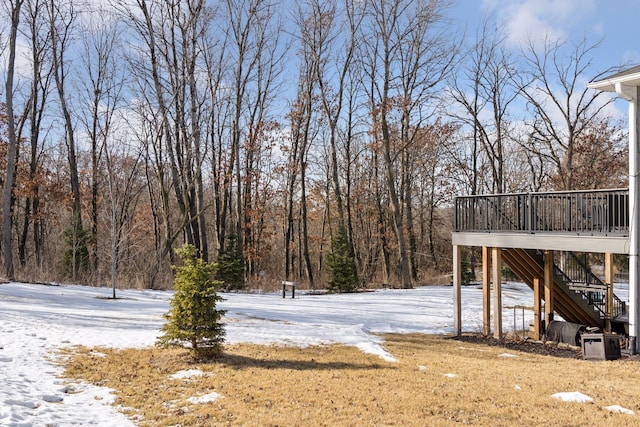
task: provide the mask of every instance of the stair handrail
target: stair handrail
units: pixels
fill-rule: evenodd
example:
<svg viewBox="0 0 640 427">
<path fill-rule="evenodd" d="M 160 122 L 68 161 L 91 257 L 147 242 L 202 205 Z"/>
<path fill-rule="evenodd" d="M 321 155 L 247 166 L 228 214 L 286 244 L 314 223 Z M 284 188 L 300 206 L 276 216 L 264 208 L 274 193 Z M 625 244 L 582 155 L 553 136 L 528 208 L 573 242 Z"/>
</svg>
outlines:
<svg viewBox="0 0 640 427">
<path fill-rule="evenodd" d="M 566 251 L 565 253 L 570 256 L 571 260 L 580 267 L 581 273 L 585 274 L 585 282 L 577 282 L 576 279 L 571 277 L 563 271 L 554 263 L 554 270 L 560 271 L 565 279 L 570 283 L 583 283 L 588 289 L 593 283 L 600 288 L 606 288 L 607 284 L 600 279 L 573 251 Z M 586 291 L 582 289 L 576 289 L 575 291 L 583 295 L 588 300 L 590 305 L 594 306 L 601 314 L 601 317 L 606 318 L 607 314 L 605 309 L 606 305 L 605 301 L 606 297 L 606 293 L 601 292 L 600 290 Z M 615 317 L 621 315 L 626 311 L 626 303 L 619 298 L 614 292 L 613 295 L 614 300 L 613 315 Z M 592 294 L 595 294 L 599 296 L 595 299 Z"/>
</svg>

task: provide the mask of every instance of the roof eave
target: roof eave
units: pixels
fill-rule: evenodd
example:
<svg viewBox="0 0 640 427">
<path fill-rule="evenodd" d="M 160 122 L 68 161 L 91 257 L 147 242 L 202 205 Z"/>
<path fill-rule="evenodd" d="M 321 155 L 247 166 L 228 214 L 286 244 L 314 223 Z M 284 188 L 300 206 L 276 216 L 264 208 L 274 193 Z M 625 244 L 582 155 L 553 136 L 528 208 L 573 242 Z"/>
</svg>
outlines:
<svg viewBox="0 0 640 427">
<path fill-rule="evenodd" d="M 626 86 L 640 86 L 640 72 L 631 74 L 618 77 L 608 78 L 588 83 L 587 87 L 593 89 L 604 91 L 612 92 L 616 92 L 616 84 L 619 83 Z"/>
</svg>

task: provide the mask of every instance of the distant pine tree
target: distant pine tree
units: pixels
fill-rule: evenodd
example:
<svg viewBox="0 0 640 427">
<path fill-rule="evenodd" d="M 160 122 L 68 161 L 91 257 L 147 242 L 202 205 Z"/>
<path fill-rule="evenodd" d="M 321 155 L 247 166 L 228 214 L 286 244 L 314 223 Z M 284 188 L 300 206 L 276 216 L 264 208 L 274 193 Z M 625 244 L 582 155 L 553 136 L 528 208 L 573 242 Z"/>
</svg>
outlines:
<svg viewBox="0 0 640 427">
<path fill-rule="evenodd" d="M 335 292 L 354 292 L 357 286 L 358 280 L 354 257 L 351 254 L 347 231 L 344 225 L 340 225 L 331 243 L 331 250 L 327 257 L 327 262 L 329 270 L 329 277 L 328 290 Z"/>
<path fill-rule="evenodd" d="M 174 295 L 170 303 L 172 309 L 163 317 L 168 321 L 162 328 L 163 335 L 158 338 L 157 345 L 164 347 L 184 346 L 185 343 L 190 343 L 192 350 L 200 356 L 212 356 L 220 353 L 225 334 L 224 325 L 220 320 L 226 311 L 216 309 L 216 302 L 223 300 L 217 293 L 220 282 L 212 279 L 217 269 L 215 264 L 209 264 L 197 257 L 197 251 L 195 247 L 187 244 L 175 251 L 183 262 L 183 266 L 172 266 L 175 271 Z"/>
<path fill-rule="evenodd" d="M 221 282 L 225 290 L 239 290 L 245 288 L 245 262 L 244 257 L 239 248 L 237 235 L 233 234 L 229 234 L 223 251 L 221 251 L 216 261 L 217 267 L 215 278 Z"/>
<path fill-rule="evenodd" d="M 63 265 L 66 273 L 76 280 L 79 274 L 87 271 L 89 264 L 89 256 L 88 245 L 90 241 L 89 233 L 83 228 L 79 217 L 75 216 L 72 221 L 72 225 L 64 233 L 64 240 L 67 246 L 66 250 L 63 253 Z"/>
</svg>

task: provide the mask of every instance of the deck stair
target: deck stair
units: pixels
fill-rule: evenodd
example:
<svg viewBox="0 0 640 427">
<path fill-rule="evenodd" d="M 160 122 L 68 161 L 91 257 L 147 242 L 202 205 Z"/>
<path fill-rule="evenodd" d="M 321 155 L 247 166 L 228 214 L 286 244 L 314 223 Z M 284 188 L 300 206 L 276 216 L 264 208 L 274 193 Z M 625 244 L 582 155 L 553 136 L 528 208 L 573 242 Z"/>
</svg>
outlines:
<svg viewBox="0 0 640 427">
<path fill-rule="evenodd" d="M 583 294 L 583 298 L 587 299 L 589 303 L 599 312 L 601 318 L 607 319 L 606 306 L 606 292 L 607 286 L 588 266 L 585 254 L 579 255 L 574 252 L 560 252 L 561 258 L 555 260 L 555 269 L 561 270 L 558 265 L 564 266 L 560 272 L 563 276 L 565 282 L 570 289 Z M 613 311 L 611 319 L 626 315 L 626 303 L 614 294 L 613 297 Z"/>
<path fill-rule="evenodd" d="M 569 252 L 563 265 L 570 265 L 566 272 L 560 269 L 554 261 L 554 279 L 555 311 L 567 321 L 597 327 L 603 327 L 606 319 L 605 305 L 606 293 L 606 285 L 585 264 L 576 254 Z M 534 278 L 538 278 L 542 284 L 544 280 L 544 268 L 542 251 L 515 248 L 503 250 L 503 260 L 517 276 L 533 289 Z M 625 303 L 614 295 L 615 307 L 614 317 L 624 314 Z"/>
</svg>

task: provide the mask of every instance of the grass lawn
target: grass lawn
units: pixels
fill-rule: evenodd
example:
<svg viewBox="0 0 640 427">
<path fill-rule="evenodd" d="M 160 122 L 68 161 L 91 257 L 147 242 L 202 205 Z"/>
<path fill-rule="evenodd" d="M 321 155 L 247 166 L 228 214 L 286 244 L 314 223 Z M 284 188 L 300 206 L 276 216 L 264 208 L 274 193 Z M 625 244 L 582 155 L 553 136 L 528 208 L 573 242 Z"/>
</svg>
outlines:
<svg viewBox="0 0 640 427">
<path fill-rule="evenodd" d="M 138 424 L 144 426 L 436 426 L 463 425 L 488 426 L 624 426 L 640 424 L 640 362 L 629 360 L 595 362 L 524 353 L 503 348 L 465 342 L 440 336 L 414 335 L 385 335 L 385 348 L 400 361 L 392 363 L 347 346 L 326 346 L 303 348 L 256 345 L 227 345 L 222 356 L 210 362 L 195 362 L 186 350 L 164 350 L 155 348 L 122 350 L 73 348 L 65 360 L 65 377 L 112 388 L 117 397 L 115 404 Z M 563 402 L 550 396 L 556 392 L 580 392 L 593 398 L 593 403 Z M 192 403 L 187 399 L 207 395 L 213 392 L 221 394 L 217 400 L 205 403 Z M 638 415 L 616 413 L 603 409 L 611 404 L 634 410 Z M 200 370 L 202 375 L 173 379 L 171 375 L 184 370 Z"/>
</svg>

